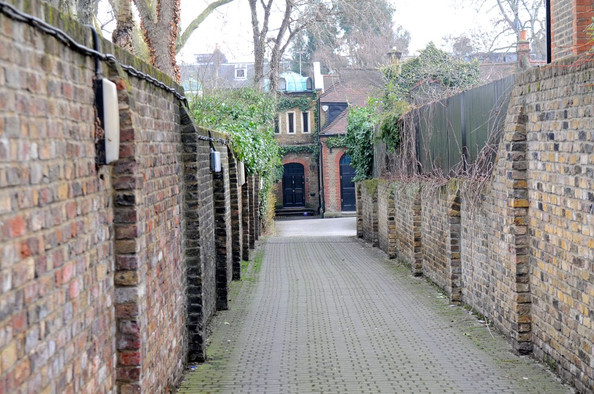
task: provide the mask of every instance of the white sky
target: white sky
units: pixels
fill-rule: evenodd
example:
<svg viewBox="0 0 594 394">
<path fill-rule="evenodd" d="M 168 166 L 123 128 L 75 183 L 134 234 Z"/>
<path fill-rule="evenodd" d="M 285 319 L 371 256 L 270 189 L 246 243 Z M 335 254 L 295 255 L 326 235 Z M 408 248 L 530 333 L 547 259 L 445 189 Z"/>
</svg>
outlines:
<svg viewBox="0 0 594 394">
<path fill-rule="evenodd" d="M 396 9 L 394 17 L 395 26 L 401 25 L 411 33 L 410 53 L 423 49 L 430 40 L 440 47 L 442 43 L 442 37 L 446 35 L 456 35 L 478 28 L 480 22 L 483 26 L 487 25 L 488 19 L 485 15 L 478 15 L 471 4 L 471 0 L 390 0 Z M 178 56 L 180 62 L 191 63 L 195 62 L 195 55 L 199 53 L 212 53 L 217 44 L 230 61 L 253 61 L 252 46 L 251 18 L 247 0 L 236 0 L 231 3 L 219 8 L 204 21 L 194 33 Z M 210 0 L 181 0 L 181 24 L 184 29 L 206 6 Z"/>
<path fill-rule="evenodd" d="M 391 0 L 396 10 L 394 17 L 395 26 L 401 25 L 411 33 L 410 54 L 424 48 L 430 40 L 439 46 L 442 42 L 442 37 L 449 34 L 456 35 L 479 27 L 479 17 L 469 0 Z M 230 61 L 253 61 L 252 52 L 250 11 L 246 0 L 237 0 L 218 9 L 199 27 L 179 55 L 179 60 L 188 63 L 193 62 L 197 53 L 211 53 L 217 44 Z M 207 0 L 181 0 L 182 28 L 186 27 L 194 17 L 198 15 L 208 2 Z M 481 22 L 485 25 L 488 21 L 484 15 Z M 469 5 L 462 7 L 456 5 L 465 3 Z"/>
</svg>

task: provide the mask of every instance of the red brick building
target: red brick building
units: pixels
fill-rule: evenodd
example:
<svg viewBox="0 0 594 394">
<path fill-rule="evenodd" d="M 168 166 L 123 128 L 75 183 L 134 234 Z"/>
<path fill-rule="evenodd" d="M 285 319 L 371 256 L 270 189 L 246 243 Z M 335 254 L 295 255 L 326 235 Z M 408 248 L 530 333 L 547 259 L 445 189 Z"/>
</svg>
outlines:
<svg viewBox="0 0 594 394">
<path fill-rule="evenodd" d="M 369 97 L 383 86 L 381 73 L 377 70 L 364 69 L 360 70 L 344 70 L 338 75 L 326 76 L 324 84 L 326 88 L 319 100 L 321 129 L 319 134 L 321 147 L 320 158 L 320 179 L 323 187 L 322 202 L 322 207 L 325 217 L 339 216 L 346 212 L 356 211 L 355 191 L 352 179 L 355 175 L 355 171 L 350 165 L 350 158 L 338 142 L 340 137 L 345 137 L 347 130 L 347 114 L 350 106 L 366 106 Z"/>
<path fill-rule="evenodd" d="M 593 23 L 592 19 L 594 16 L 594 0 L 550 0 L 551 29 L 550 33 L 551 45 L 551 57 L 553 61 L 564 57 L 583 54 L 589 51 L 593 45 L 588 34 L 588 26 Z"/>
</svg>

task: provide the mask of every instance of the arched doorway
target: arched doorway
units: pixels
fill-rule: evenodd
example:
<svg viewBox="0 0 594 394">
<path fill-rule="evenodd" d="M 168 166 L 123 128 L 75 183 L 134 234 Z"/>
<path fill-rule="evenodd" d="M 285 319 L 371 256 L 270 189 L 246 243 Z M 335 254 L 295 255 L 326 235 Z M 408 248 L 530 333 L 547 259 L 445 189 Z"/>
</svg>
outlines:
<svg viewBox="0 0 594 394">
<path fill-rule="evenodd" d="M 297 163 L 289 163 L 284 165 L 284 169 L 282 185 L 283 197 L 283 207 L 301 207 L 305 206 L 305 193 L 304 170 L 304 165 Z"/>
<path fill-rule="evenodd" d="M 353 180 L 356 174 L 354 168 L 350 164 L 352 159 L 347 155 L 343 155 L 340 160 L 339 164 L 340 170 L 340 182 L 341 204 L 341 211 L 356 211 L 356 203 L 355 186 Z"/>
</svg>

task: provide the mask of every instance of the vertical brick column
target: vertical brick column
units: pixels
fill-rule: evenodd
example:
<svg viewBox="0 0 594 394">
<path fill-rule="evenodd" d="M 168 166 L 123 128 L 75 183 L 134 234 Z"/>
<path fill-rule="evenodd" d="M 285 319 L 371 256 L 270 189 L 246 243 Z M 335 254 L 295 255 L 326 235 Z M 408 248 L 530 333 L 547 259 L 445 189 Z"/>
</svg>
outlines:
<svg viewBox="0 0 594 394">
<path fill-rule="evenodd" d="M 251 221 L 251 207 L 250 184 L 250 177 L 246 176 L 245 183 L 241 187 L 242 205 L 241 203 L 242 214 L 241 218 L 242 230 L 242 259 L 248 262 L 249 258 L 249 254 L 251 234 L 252 229 L 250 225 Z"/>
<path fill-rule="evenodd" d="M 249 248 L 253 249 L 255 246 L 255 241 L 257 238 L 257 234 L 256 220 L 257 212 L 256 210 L 257 204 L 254 200 L 256 199 L 256 175 L 250 175 L 248 179 L 249 209 Z"/>
<path fill-rule="evenodd" d="M 242 243 L 242 201 L 241 186 L 239 185 L 238 172 L 238 163 L 233 156 L 231 150 L 228 150 L 229 173 L 230 189 L 231 228 L 232 236 L 232 280 L 239 280 L 241 275 Z"/>
<path fill-rule="evenodd" d="M 462 286 L 461 279 L 462 275 L 461 268 L 461 216 L 460 212 L 461 208 L 461 201 L 458 188 L 456 191 L 448 195 L 449 209 L 448 215 L 449 223 L 449 241 L 448 245 L 449 275 L 450 301 L 459 305 L 462 300 Z"/>
<path fill-rule="evenodd" d="M 214 208 L 215 232 L 216 264 L 216 291 L 217 295 L 216 304 L 217 310 L 224 310 L 228 309 L 229 287 L 232 276 L 232 254 L 231 221 L 230 189 L 227 148 L 223 146 L 221 154 L 221 171 L 217 173 L 213 173 L 213 184 L 214 188 L 213 192 Z"/>
<path fill-rule="evenodd" d="M 417 190 L 414 195 L 412 205 L 412 220 L 413 224 L 412 228 L 413 234 L 413 258 L 411 266 L 411 271 L 414 276 L 418 276 L 422 275 L 423 269 L 423 260 L 422 237 L 422 212 L 421 197 L 419 191 Z"/>
<path fill-rule="evenodd" d="M 379 181 L 378 190 L 378 229 L 379 247 L 387 254 L 389 258 L 393 258 L 397 256 L 396 245 L 396 235 L 395 212 L 394 186 L 386 181 Z"/>
<path fill-rule="evenodd" d="M 114 169 L 113 186 L 115 190 L 114 218 L 116 263 L 115 268 L 115 280 L 116 294 L 115 299 L 117 370 L 116 378 L 120 392 L 138 392 L 142 390 L 141 383 L 142 360 L 145 356 L 142 346 L 142 328 L 143 324 L 141 311 L 140 298 L 144 289 L 140 277 L 147 269 L 140 255 L 141 248 L 139 236 L 144 230 L 138 226 L 142 215 L 139 203 L 140 190 L 143 186 L 143 177 L 137 170 L 136 154 L 137 148 L 136 141 L 137 137 L 133 122 L 133 115 L 130 110 L 128 93 L 120 89 L 118 98 L 120 103 L 120 159 Z"/>
<path fill-rule="evenodd" d="M 531 322 L 532 324 L 531 310 L 529 244 L 528 217 L 529 205 L 527 183 L 527 144 L 526 125 L 528 118 L 522 106 L 516 120 L 516 124 L 512 126 L 515 131 L 506 133 L 503 141 L 508 162 L 506 185 L 508 192 L 508 200 L 507 211 L 509 227 L 508 236 L 509 245 L 512 261 L 512 273 L 514 279 L 512 283 L 513 298 L 515 302 L 512 326 L 512 338 L 514 347 L 520 354 L 532 353 Z"/>
<path fill-rule="evenodd" d="M 355 185 L 356 191 L 356 233 L 358 238 L 363 238 L 363 214 L 362 191 L 362 183 L 358 181 Z"/>
<path fill-rule="evenodd" d="M 258 173 L 254 177 L 253 207 L 254 207 L 254 223 L 255 233 L 254 231 L 255 240 L 258 240 L 261 233 L 260 214 L 260 177 Z"/>
<path fill-rule="evenodd" d="M 204 296 L 202 281 L 202 277 L 204 270 L 204 264 L 201 254 L 200 209 L 201 205 L 200 198 L 200 173 L 199 169 L 201 165 L 199 152 L 204 150 L 200 145 L 197 132 L 185 108 L 180 107 L 181 116 L 183 152 L 182 156 L 185 188 L 183 201 L 184 231 L 185 235 L 184 242 L 184 250 L 187 278 L 187 321 L 187 333 L 189 341 L 188 356 L 189 361 L 204 361 L 206 357 L 204 341 L 205 337 Z"/>
</svg>

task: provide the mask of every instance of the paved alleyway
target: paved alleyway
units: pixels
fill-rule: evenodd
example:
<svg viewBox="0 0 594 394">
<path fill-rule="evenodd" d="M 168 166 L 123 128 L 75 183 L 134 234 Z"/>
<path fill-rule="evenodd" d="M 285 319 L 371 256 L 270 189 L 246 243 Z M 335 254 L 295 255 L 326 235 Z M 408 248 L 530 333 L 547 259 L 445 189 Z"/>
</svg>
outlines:
<svg viewBox="0 0 594 394">
<path fill-rule="evenodd" d="M 269 238 L 256 255 L 242 281 L 234 284 L 230 310 L 219 313 L 215 320 L 208 350 L 209 361 L 188 374 L 180 389 L 184 393 L 222 392 L 227 393 L 502 393 L 564 393 L 572 391 L 558 383 L 549 372 L 529 358 L 514 355 L 509 344 L 462 308 L 450 306 L 442 294 L 423 279 L 411 277 L 408 268 L 387 260 L 383 253 L 354 238 L 354 218 L 339 219 L 287 221 L 277 222 L 277 236 Z"/>
</svg>

